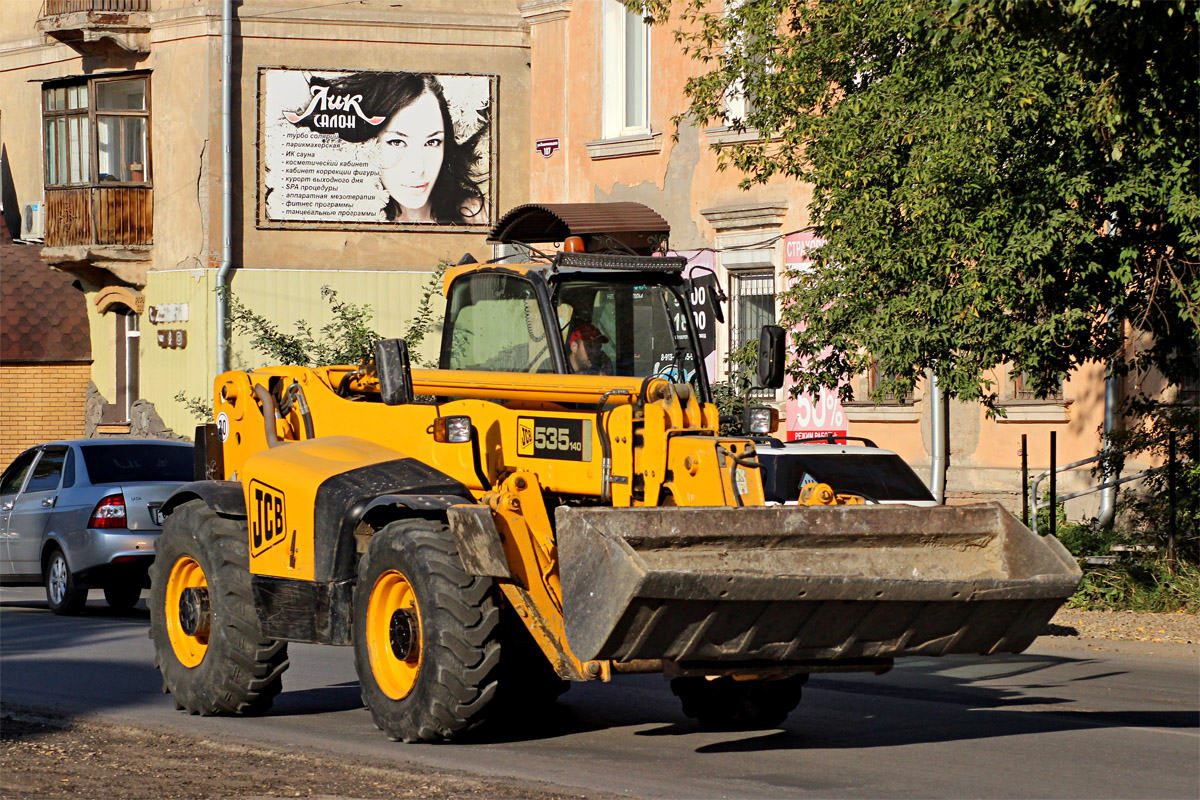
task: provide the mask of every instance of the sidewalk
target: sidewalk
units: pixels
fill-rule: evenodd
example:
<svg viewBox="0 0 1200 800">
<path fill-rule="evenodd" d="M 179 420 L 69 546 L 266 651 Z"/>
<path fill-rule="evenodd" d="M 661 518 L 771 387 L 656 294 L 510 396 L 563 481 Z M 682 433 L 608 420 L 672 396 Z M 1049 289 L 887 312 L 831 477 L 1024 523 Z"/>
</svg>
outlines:
<svg viewBox="0 0 1200 800">
<path fill-rule="evenodd" d="M 1059 611 L 1052 620 L 1045 634 L 1036 641 L 1034 646 L 1058 649 L 1079 649 L 1178 658 L 1200 658 L 1200 614 L 1086 611 L 1064 608 Z"/>
</svg>

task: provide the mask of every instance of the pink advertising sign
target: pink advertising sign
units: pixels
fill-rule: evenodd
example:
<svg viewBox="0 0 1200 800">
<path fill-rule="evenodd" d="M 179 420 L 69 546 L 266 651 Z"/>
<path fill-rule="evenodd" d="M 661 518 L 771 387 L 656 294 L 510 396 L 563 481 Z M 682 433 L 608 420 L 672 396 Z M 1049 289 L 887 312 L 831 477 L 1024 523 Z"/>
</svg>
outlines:
<svg viewBox="0 0 1200 800">
<path fill-rule="evenodd" d="M 824 436 L 845 437 L 848 432 L 845 414 L 836 392 L 823 387 L 816 399 L 808 392 L 792 397 L 791 392 L 792 381 L 789 376 L 785 381 L 785 389 L 787 393 L 786 428 L 788 441 Z M 789 278 L 790 281 L 804 280 L 803 273 L 810 270 L 812 263 L 810 251 L 822 243 L 811 232 L 788 234 L 785 240 L 785 266 L 789 273 L 800 273 Z"/>
</svg>

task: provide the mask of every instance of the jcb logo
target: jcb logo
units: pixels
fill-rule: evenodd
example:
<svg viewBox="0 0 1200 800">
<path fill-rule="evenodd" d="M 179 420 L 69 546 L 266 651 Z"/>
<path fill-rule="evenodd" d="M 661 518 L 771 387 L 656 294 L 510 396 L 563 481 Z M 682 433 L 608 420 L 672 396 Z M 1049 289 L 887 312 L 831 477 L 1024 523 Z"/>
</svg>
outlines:
<svg viewBox="0 0 1200 800">
<path fill-rule="evenodd" d="M 285 502 L 281 491 L 255 480 L 250 483 L 251 519 L 251 544 L 252 554 L 257 555 L 284 540 L 286 535 Z"/>
<path fill-rule="evenodd" d="M 524 418 L 520 418 L 518 430 L 518 455 L 523 456 L 531 456 L 534 454 L 535 432 L 535 425 L 532 419 Z"/>
</svg>

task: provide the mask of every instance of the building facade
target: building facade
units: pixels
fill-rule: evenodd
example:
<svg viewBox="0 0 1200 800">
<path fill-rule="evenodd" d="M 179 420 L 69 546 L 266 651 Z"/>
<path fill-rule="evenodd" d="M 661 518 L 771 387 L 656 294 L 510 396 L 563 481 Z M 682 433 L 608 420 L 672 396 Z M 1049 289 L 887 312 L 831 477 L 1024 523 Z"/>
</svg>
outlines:
<svg viewBox="0 0 1200 800">
<path fill-rule="evenodd" d="M 779 294 L 802 269 L 813 240 L 808 221 L 809 187 L 780 177 L 744 190 L 735 171 L 718 169 L 718 151 L 756 133 L 673 121 L 685 109 L 684 83 L 699 67 L 678 49 L 670 27 L 650 27 L 616 0 L 478 0 L 468 10 L 435 0 L 296 3 L 283 0 L 237 2 L 231 41 L 231 183 L 222 181 L 222 0 L 7 0 L 0 44 L 0 131 L 4 216 L 19 240 L 40 240 L 41 259 L 73 278 L 86 300 L 99 431 L 117 434 L 138 427 L 134 405 L 151 402 L 164 427 L 188 435 L 196 421 L 186 399 L 208 399 L 216 367 L 216 292 L 225 249 L 221 209 L 230 202 L 231 290 L 240 302 L 284 330 L 303 319 L 317 331 L 331 316 L 321 287 L 335 288 L 339 300 L 370 306 L 378 332 L 397 336 L 405 330 L 437 265 L 471 253 L 481 261 L 498 253 L 485 244 L 488 227 L 506 210 L 524 202 L 640 201 L 669 221 L 671 251 L 688 256 L 693 275 L 713 274 L 728 296 L 723 320 L 700 319 L 710 378 L 724 380 L 728 357 L 780 316 Z M 994 420 L 975 404 L 950 403 L 948 499 L 998 497 L 1019 505 L 1022 436 L 1034 473 L 1048 467 L 1050 432 L 1056 433 L 1059 465 L 1097 454 L 1104 415 L 1104 366 L 1088 365 L 1067 378 L 1058 397 L 1033 399 L 1003 367 L 990 377 L 1001 389 L 1008 415 Z M 927 386 L 879 405 L 759 390 L 755 398 L 780 410 L 780 439 L 834 432 L 866 437 L 901 454 L 926 478 L 931 478 L 932 412 Z M 249 368 L 264 363 L 244 333 L 233 332 L 230 367 Z M 1122 394 L 1153 386 L 1154 376 L 1133 376 L 1118 388 Z M 855 397 L 869 395 L 875 375 L 855 378 Z M 1095 498 L 1072 510 L 1075 515 L 1094 512 Z M 1068 489 L 1089 479 L 1083 474 L 1059 482 Z M 434 175 L 426 157 L 436 150 L 440 166 Z"/>
<path fill-rule="evenodd" d="M 707 362 L 714 381 L 726 376 L 728 355 L 757 337 L 759 327 L 780 317 L 779 293 L 803 270 L 813 238 L 808 229 L 809 186 L 778 178 L 745 190 L 735 169 L 718 170 L 717 151 L 758 133 L 673 122 L 685 110 L 684 83 L 700 66 L 680 51 L 671 27 L 648 26 L 618 0 L 527 0 L 520 8 L 529 25 L 532 71 L 530 132 L 537 151 L 530 166 L 530 198 L 545 202 L 635 200 L 654 208 L 671 223 L 670 247 L 700 269 L 712 267 L 729 297 L 723 322 L 708 321 L 712 350 Z M 1026 391 L 1021 377 L 1001 367 L 988 377 L 999 389 L 1008 416 L 990 418 L 978 403 L 948 403 L 949 457 L 945 496 L 950 503 L 993 497 L 1020 509 L 1022 441 L 1033 475 L 1049 467 L 1051 432 L 1057 441 L 1056 464 L 1061 465 L 1096 455 L 1101 447 L 1106 385 L 1104 365 L 1090 364 L 1069 375 L 1057 396 L 1039 400 Z M 900 453 L 924 478 L 932 482 L 933 418 L 929 388 L 920 385 L 910 398 L 890 398 L 880 405 L 864 400 L 876 386 L 874 374 L 853 379 L 856 402 L 839 403 L 833 393 L 792 398 L 789 391 L 755 393 L 758 401 L 772 403 L 781 415 L 777 438 L 793 439 L 833 432 L 865 437 Z M 1118 399 L 1135 392 L 1171 393 L 1155 375 L 1132 375 L 1116 386 Z M 1069 491 L 1093 483 L 1086 469 L 1059 478 L 1060 491 Z M 1071 516 L 1094 515 L 1099 499 L 1095 494 L 1068 507 Z M 727 107 L 731 116 L 741 115 L 736 95 Z"/>
</svg>

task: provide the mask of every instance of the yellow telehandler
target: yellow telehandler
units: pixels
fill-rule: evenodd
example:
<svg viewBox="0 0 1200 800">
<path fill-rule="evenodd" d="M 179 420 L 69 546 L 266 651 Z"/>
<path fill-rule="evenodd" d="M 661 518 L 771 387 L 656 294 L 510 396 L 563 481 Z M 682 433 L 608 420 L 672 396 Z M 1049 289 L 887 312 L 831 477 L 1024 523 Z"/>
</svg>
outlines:
<svg viewBox="0 0 1200 800">
<path fill-rule="evenodd" d="M 998 504 L 923 507 L 882 504 L 823 485 L 807 487 L 800 505 L 766 505 L 755 439 L 722 435 L 700 354 L 682 259 L 665 257 L 666 222 L 638 204 L 559 204 L 516 207 L 492 230 L 492 241 L 527 244 L 529 264 L 461 264 L 445 274 L 446 308 L 439 369 L 412 369 L 402 340 L 382 340 L 371 363 L 310 368 L 287 366 L 224 373 L 215 379 L 214 422 L 197 429 L 197 479 L 172 495 L 151 573 L 150 612 L 157 667 L 177 706 L 195 714 L 240 714 L 265 711 L 281 689 L 289 641 L 353 646 L 364 702 L 387 737 L 411 742 L 457 739 L 499 714 L 552 702 L 570 683 L 634 672 L 665 674 L 688 715 L 712 728 L 777 726 L 795 707 L 808 674 L 826 671 L 886 671 L 899 656 L 1020 652 L 1033 641 L 1081 578 L 1076 563 L 1058 542 L 1033 535 Z M 782 371 L 780 331 L 769 329 L 760 343 L 762 380 L 778 386 Z M 544 257 L 528 244 L 563 241 L 563 251 Z M 770 414 L 754 415 L 754 434 L 767 432 Z"/>
</svg>

